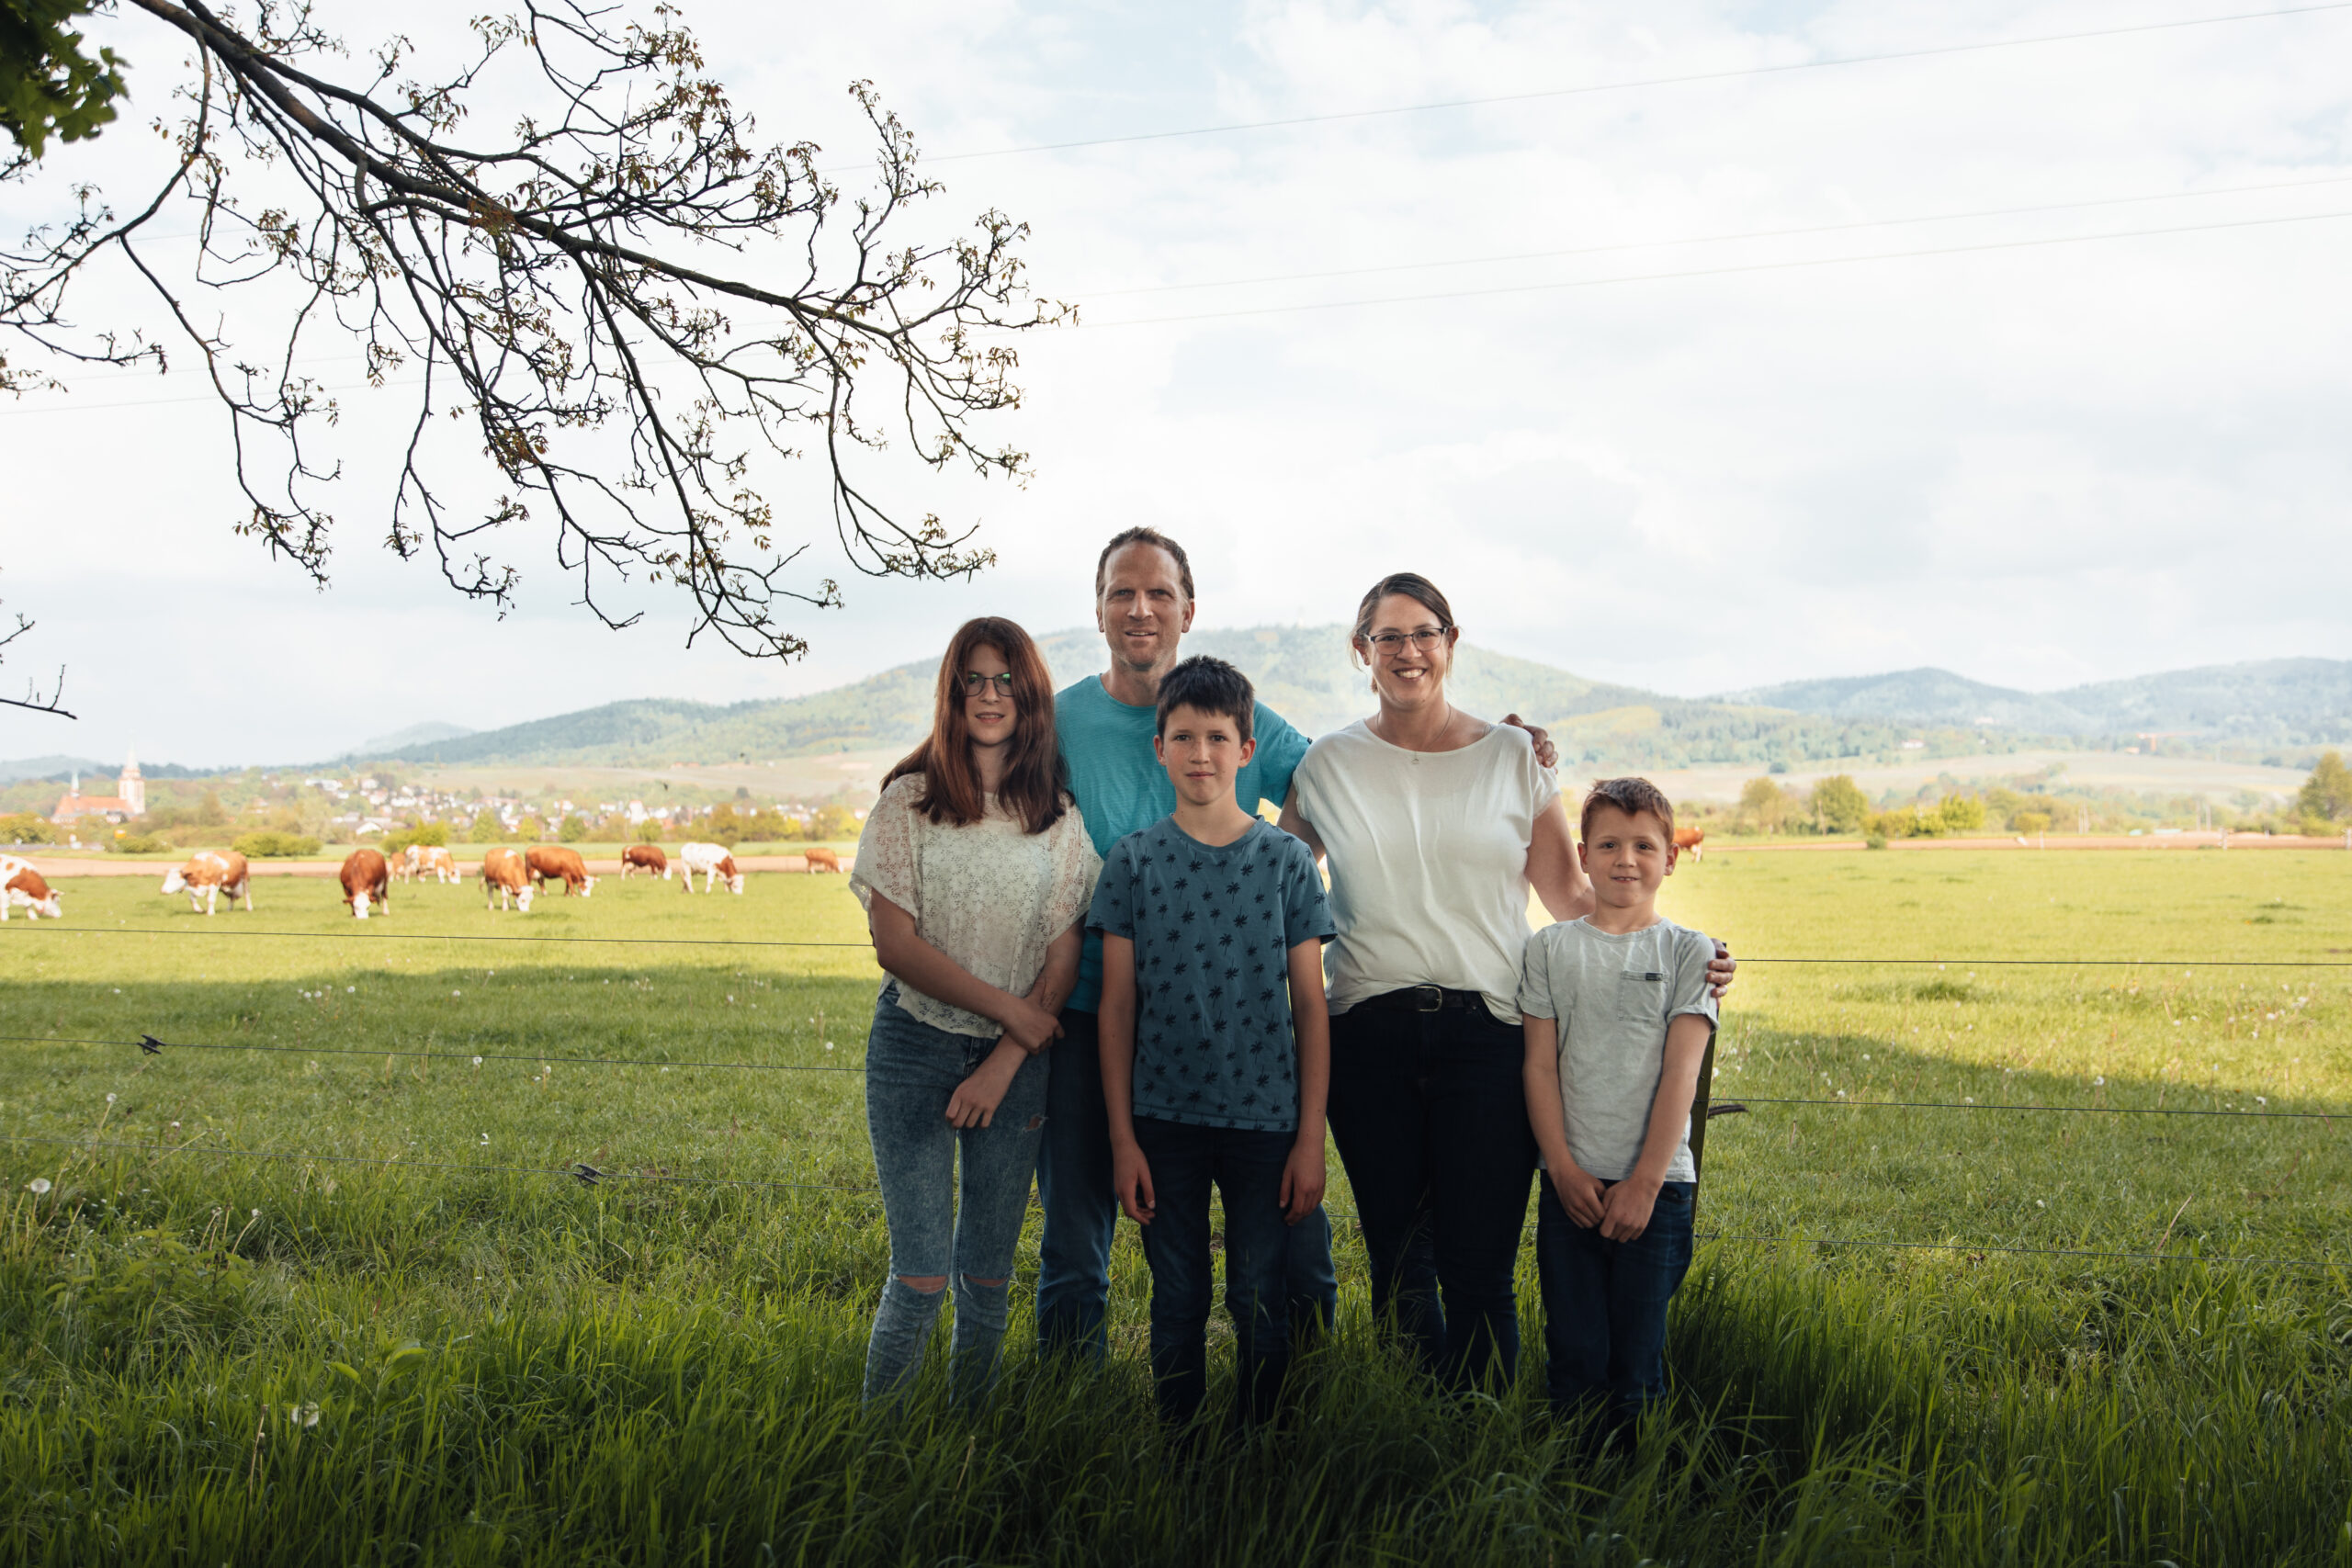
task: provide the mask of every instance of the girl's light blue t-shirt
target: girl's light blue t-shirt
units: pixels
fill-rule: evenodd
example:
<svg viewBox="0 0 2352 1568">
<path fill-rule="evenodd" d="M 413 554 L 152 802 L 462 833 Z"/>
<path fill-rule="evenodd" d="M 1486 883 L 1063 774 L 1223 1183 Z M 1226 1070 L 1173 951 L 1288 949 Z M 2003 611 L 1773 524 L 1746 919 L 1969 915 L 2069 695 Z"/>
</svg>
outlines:
<svg viewBox="0 0 2352 1568">
<path fill-rule="evenodd" d="M 1056 728 L 1071 790 L 1098 854 L 1106 855 L 1123 839 L 1171 815 L 1177 804 L 1173 786 L 1154 749 L 1157 706 L 1127 705 L 1110 696 L 1098 675 L 1088 675 L 1056 694 Z M 1309 739 L 1261 701 L 1252 717 L 1256 751 L 1237 776 L 1236 795 L 1243 808 L 1255 814 L 1261 800 L 1280 806 L 1289 792 L 1292 775 L 1308 748 Z M 1088 1011 L 1099 1010 L 1102 968 L 1100 933 L 1087 931 L 1078 982 L 1067 1006 Z"/>
</svg>

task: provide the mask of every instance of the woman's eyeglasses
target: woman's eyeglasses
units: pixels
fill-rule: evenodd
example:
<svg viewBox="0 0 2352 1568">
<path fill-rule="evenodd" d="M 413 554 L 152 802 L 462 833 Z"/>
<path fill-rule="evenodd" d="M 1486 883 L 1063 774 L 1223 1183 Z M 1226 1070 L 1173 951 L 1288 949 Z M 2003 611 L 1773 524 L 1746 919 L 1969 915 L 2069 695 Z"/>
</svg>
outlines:
<svg viewBox="0 0 2352 1568">
<path fill-rule="evenodd" d="M 1376 652 L 1384 656 L 1393 656 L 1402 651 L 1407 643 L 1418 651 L 1426 651 L 1444 637 L 1453 628 L 1446 626 L 1422 628 L 1407 633 L 1385 632 L 1368 636 L 1366 640 Z"/>
<path fill-rule="evenodd" d="M 991 689 L 1000 696 L 1011 697 L 1014 682 L 1014 675 L 1010 671 L 1003 671 L 989 675 L 971 671 L 962 672 L 961 681 L 963 691 L 967 696 L 978 695 Z"/>
</svg>

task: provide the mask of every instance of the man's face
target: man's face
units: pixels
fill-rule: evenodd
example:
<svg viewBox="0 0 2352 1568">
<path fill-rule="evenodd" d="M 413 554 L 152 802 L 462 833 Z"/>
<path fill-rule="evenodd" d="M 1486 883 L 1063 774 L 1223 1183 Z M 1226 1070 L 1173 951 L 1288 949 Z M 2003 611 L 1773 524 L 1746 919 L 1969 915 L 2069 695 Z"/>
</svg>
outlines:
<svg viewBox="0 0 2352 1568">
<path fill-rule="evenodd" d="M 1661 821 L 1649 812 L 1631 814 L 1605 804 L 1595 810 L 1579 853 L 1600 904 L 1616 908 L 1634 908 L 1656 896 L 1665 876 L 1671 874 L 1677 852 Z"/>
<path fill-rule="evenodd" d="M 1114 660 L 1140 672 L 1167 669 L 1177 661 L 1180 638 L 1191 625 L 1194 607 L 1184 594 L 1176 562 L 1168 552 L 1152 544 L 1132 543 L 1114 552 L 1106 565 L 1097 605 L 1098 624 Z"/>
<path fill-rule="evenodd" d="M 1254 752 L 1254 740 L 1241 740 L 1238 723 L 1229 716 L 1204 712 L 1182 704 L 1170 711 L 1154 746 L 1180 797 L 1194 806 L 1209 806 L 1221 798 L 1235 800 L 1237 774 Z"/>
</svg>

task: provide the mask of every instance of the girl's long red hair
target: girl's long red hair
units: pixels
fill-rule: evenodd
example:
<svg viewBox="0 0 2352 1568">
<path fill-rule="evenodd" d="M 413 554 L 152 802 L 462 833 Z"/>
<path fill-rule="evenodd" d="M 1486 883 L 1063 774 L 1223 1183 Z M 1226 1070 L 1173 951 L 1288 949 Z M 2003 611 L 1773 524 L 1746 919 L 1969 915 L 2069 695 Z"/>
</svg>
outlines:
<svg viewBox="0 0 2352 1568">
<path fill-rule="evenodd" d="M 961 677 L 976 649 L 989 646 L 1002 657 L 1014 679 L 1012 695 L 1018 717 L 997 795 L 1000 806 L 1033 834 L 1045 831 L 1061 818 L 1069 805 L 1056 733 L 1050 670 L 1033 638 L 1016 622 L 986 615 L 967 622 L 954 636 L 938 671 L 933 732 L 888 773 L 882 788 L 910 773 L 924 775 L 923 792 L 914 806 L 935 823 L 963 826 L 979 821 L 984 812 L 983 794 L 971 757 Z"/>
</svg>

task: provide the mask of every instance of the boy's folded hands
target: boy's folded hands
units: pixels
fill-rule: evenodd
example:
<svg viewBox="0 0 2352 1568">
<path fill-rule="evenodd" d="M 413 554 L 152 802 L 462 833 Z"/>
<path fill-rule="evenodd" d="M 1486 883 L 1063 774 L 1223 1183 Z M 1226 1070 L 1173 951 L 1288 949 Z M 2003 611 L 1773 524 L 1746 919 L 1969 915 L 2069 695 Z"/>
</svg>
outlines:
<svg viewBox="0 0 2352 1568">
<path fill-rule="evenodd" d="M 1644 1180 L 1638 1174 L 1608 1186 L 1603 1198 L 1599 1231 L 1604 1239 L 1622 1242 L 1636 1241 L 1645 1231 L 1653 1213 L 1659 1188 L 1657 1182 Z"/>
<path fill-rule="evenodd" d="M 1547 1166 L 1556 1192 L 1571 1221 L 1588 1230 L 1600 1224 L 1605 1212 L 1604 1184 L 1573 1162 L 1564 1147 L 1556 1153 L 1547 1154 Z"/>
</svg>

